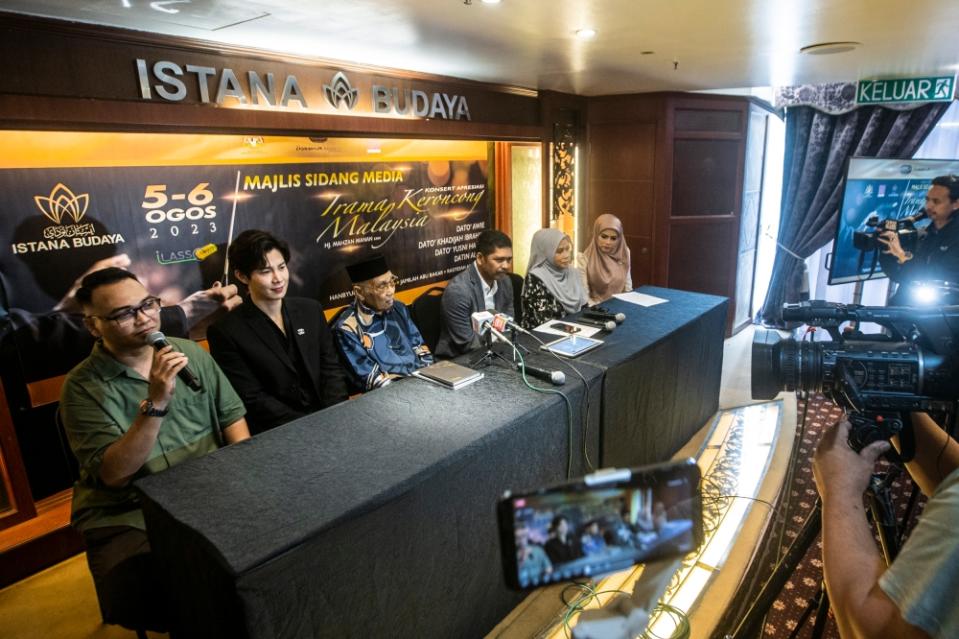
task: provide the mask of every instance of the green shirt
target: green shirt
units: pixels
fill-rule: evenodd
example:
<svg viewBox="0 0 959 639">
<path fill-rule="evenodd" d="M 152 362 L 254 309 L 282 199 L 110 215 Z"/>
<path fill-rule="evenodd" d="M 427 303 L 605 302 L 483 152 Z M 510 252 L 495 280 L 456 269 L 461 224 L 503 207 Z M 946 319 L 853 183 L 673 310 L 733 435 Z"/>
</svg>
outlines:
<svg viewBox="0 0 959 639">
<path fill-rule="evenodd" d="M 140 374 L 112 357 L 98 341 L 89 356 L 68 374 L 61 392 L 60 410 L 67 437 L 80 466 L 80 478 L 73 488 L 72 521 L 81 531 L 99 527 L 121 525 L 146 529 L 137 494 L 131 482 L 120 488 L 107 487 L 100 478 L 100 468 L 106 449 L 126 432 L 139 414 L 139 403 L 147 397 L 149 383 Z M 188 356 L 190 368 L 203 384 L 203 391 L 195 392 L 179 381 L 148 459 L 132 479 L 159 472 L 188 459 L 203 456 L 217 448 L 217 438 L 211 426 L 218 423 L 220 429 L 229 426 L 245 415 L 245 407 L 225 376 L 207 352 L 190 340 L 168 338 L 175 348 Z"/>
</svg>

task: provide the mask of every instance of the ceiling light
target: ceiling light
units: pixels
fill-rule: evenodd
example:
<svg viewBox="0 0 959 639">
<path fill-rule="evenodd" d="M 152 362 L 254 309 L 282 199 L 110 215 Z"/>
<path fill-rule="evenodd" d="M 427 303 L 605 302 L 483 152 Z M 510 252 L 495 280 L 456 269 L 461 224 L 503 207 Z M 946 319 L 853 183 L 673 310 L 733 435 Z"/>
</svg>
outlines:
<svg viewBox="0 0 959 639">
<path fill-rule="evenodd" d="M 852 51 L 863 45 L 859 42 L 851 41 L 840 41 L 836 42 L 826 42 L 813 44 L 800 48 L 800 53 L 812 55 L 829 55 L 843 53 Z"/>
<path fill-rule="evenodd" d="M 576 36 L 581 39 L 590 39 L 596 36 L 596 30 L 591 28 L 582 28 L 574 32 Z"/>
</svg>

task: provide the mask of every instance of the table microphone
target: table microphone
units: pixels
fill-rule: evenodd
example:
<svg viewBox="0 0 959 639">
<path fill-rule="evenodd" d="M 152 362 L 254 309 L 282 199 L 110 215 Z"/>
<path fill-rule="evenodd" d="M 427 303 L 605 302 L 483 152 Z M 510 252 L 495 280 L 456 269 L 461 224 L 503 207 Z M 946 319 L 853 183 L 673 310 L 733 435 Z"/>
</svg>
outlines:
<svg viewBox="0 0 959 639">
<path fill-rule="evenodd" d="M 526 374 L 542 380 L 548 381 L 555 385 L 564 385 L 566 380 L 565 374 L 561 371 L 550 371 L 534 367 L 527 364 L 524 366 Z"/>
<path fill-rule="evenodd" d="M 493 323 L 494 327 L 501 331 L 507 328 L 514 330 L 527 335 L 533 336 L 531 332 L 517 324 L 514 318 L 504 313 L 497 312 L 494 316 Z"/>
<path fill-rule="evenodd" d="M 183 367 L 177 374 L 180 379 L 190 388 L 194 391 L 199 392 L 203 389 L 200 381 L 188 367 Z M 146 342 L 157 350 L 160 350 L 170 345 L 161 331 L 150 332 L 146 337 Z"/>
<path fill-rule="evenodd" d="M 535 368 L 524 363 L 521 368 L 525 370 L 526 374 L 542 380 L 548 381 L 555 385 L 563 385 L 565 382 L 565 374 L 560 371 L 549 371 L 542 369 Z M 515 348 L 517 346 L 504 335 L 494 324 L 490 324 L 488 330 L 495 338 L 508 344 Z M 520 369 L 521 365 L 516 365 L 517 369 Z"/>
<path fill-rule="evenodd" d="M 489 330 L 494 318 L 493 314 L 487 311 L 479 311 L 471 314 L 471 324 L 474 332 L 481 336 L 485 335 Z"/>
<path fill-rule="evenodd" d="M 606 321 L 613 320 L 618 324 L 624 322 L 626 317 L 624 313 L 611 313 L 605 309 L 597 308 L 593 308 L 583 311 L 584 316 L 595 319 Z"/>
<path fill-rule="evenodd" d="M 606 331 L 613 331 L 617 326 L 616 322 L 610 319 L 605 321 L 596 319 L 592 319 L 585 317 L 579 317 L 581 318 L 571 319 L 569 321 L 577 323 L 600 328 Z"/>
</svg>

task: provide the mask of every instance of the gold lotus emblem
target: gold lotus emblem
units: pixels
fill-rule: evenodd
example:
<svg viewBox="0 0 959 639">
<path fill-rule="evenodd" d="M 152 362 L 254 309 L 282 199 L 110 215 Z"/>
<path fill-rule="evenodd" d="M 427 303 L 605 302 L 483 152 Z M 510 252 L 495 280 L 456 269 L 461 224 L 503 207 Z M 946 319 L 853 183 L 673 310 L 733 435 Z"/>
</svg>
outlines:
<svg viewBox="0 0 959 639">
<path fill-rule="evenodd" d="M 34 196 L 35 203 L 44 215 L 55 223 L 60 224 L 66 214 L 75 223 L 79 223 L 85 214 L 89 204 L 89 194 L 76 195 L 64 184 L 58 183 L 52 190 L 49 196 Z"/>
</svg>

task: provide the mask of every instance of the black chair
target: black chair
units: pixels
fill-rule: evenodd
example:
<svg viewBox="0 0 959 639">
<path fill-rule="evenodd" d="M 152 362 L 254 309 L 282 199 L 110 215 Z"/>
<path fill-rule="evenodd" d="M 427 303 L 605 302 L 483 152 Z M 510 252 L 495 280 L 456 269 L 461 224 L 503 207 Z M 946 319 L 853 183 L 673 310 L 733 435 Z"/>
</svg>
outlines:
<svg viewBox="0 0 959 639">
<path fill-rule="evenodd" d="M 440 336 L 442 322 L 441 298 L 444 291 L 443 287 L 433 287 L 426 291 L 414 300 L 410 308 L 412 318 L 423 338 L 425 343 L 433 352 Z"/>
<path fill-rule="evenodd" d="M 524 283 L 524 277 L 510 271 L 509 276 L 511 280 L 513 290 L 515 321 L 519 324 L 522 320 L 522 311 L 521 296 Z"/>
</svg>

